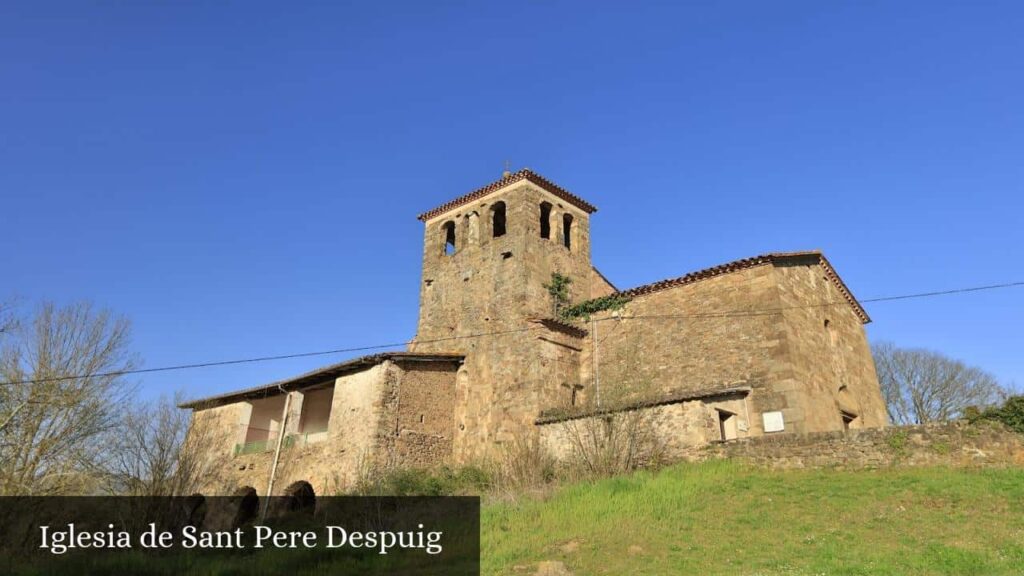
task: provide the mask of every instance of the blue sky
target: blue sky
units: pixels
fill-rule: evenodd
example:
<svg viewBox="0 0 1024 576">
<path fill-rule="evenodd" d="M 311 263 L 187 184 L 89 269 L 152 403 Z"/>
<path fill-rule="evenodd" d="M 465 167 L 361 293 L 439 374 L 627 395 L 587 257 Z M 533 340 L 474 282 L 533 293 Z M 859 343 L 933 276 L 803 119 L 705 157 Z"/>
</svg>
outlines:
<svg viewBox="0 0 1024 576">
<path fill-rule="evenodd" d="M 594 264 L 622 288 L 769 251 L 822 248 L 856 295 L 863 298 L 1023 280 L 1024 208 L 1024 6 L 1017 2 L 701 3 L 279 3 L 4 3 L 0 15 L 0 293 L 32 301 L 90 299 L 132 318 L 135 346 L 147 367 L 405 341 L 415 332 L 422 233 L 416 214 L 497 178 L 505 163 L 530 167 L 597 205 L 592 230 Z M 936 349 L 992 371 L 1004 381 L 1024 388 L 1024 287 L 975 294 L 870 305 L 869 338 Z M 147 394 L 184 390 L 190 397 L 269 381 L 345 357 L 328 357 L 140 376 Z"/>
</svg>

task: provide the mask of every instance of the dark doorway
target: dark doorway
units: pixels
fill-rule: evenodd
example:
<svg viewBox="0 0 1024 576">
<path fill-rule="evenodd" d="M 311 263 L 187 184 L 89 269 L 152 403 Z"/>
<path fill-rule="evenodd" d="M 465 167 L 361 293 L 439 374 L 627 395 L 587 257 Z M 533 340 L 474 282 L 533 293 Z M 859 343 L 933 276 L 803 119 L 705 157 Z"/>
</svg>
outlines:
<svg viewBox="0 0 1024 576">
<path fill-rule="evenodd" d="M 720 435 L 720 439 L 723 441 L 731 440 L 737 438 L 736 414 L 723 410 L 717 409 Z"/>
<path fill-rule="evenodd" d="M 239 527 L 255 519 L 259 511 L 259 500 L 255 488 L 248 486 L 237 489 L 232 498 L 236 507 L 233 523 L 233 527 Z"/>
<path fill-rule="evenodd" d="M 287 512 L 299 512 L 313 514 L 315 510 L 316 502 L 315 492 L 310 483 L 303 481 L 297 481 L 288 487 L 285 492 L 285 497 L 288 498 L 287 503 Z"/>
</svg>

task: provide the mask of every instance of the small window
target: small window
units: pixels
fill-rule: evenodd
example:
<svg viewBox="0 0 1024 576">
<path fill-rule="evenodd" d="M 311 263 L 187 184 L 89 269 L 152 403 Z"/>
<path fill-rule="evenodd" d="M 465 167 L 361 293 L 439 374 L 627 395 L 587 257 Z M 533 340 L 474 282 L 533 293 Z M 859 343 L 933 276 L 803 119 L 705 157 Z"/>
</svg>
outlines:
<svg viewBox="0 0 1024 576">
<path fill-rule="evenodd" d="M 444 249 L 444 254 L 449 256 L 455 254 L 456 244 L 455 222 L 448 221 L 443 226 L 443 231 L 445 240 Z"/>
<path fill-rule="evenodd" d="M 735 414 L 724 410 L 717 410 L 719 423 L 720 438 L 722 441 L 731 440 L 737 438 L 737 418 Z"/>
<path fill-rule="evenodd" d="M 841 416 L 844 430 L 849 430 L 856 427 L 856 423 L 857 415 L 846 411 L 840 411 Z"/>
<path fill-rule="evenodd" d="M 543 239 L 550 239 L 551 228 L 550 219 L 552 209 L 552 205 L 546 202 L 540 203 L 540 237 Z"/>
<path fill-rule="evenodd" d="M 504 202 L 497 202 L 491 207 L 492 215 L 492 237 L 496 238 L 505 235 L 506 231 L 506 206 Z"/>
<path fill-rule="evenodd" d="M 563 214 L 563 245 L 567 248 L 571 249 L 571 234 L 573 219 L 572 215 L 568 214 Z"/>
</svg>

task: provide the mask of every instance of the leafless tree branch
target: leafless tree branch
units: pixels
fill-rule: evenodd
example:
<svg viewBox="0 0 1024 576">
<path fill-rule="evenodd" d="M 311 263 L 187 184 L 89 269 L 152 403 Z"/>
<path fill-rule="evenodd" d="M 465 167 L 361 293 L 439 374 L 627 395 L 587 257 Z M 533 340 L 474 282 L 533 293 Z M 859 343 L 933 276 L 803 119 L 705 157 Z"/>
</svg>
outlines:
<svg viewBox="0 0 1024 576">
<path fill-rule="evenodd" d="M 44 382 L 0 386 L 0 495 L 29 494 L 35 495 L 92 493 L 95 483 L 94 466 L 104 451 L 103 434 L 116 425 L 133 388 L 123 376 L 99 376 L 103 373 L 129 370 L 136 366 L 135 358 L 128 352 L 130 333 L 128 320 L 83 303 L 60 307 L 48 302 L 40 306 L 29 321 L 8 323 L 12 327 L 0 341 L 0 380 L 7 382 L 48 380 Z M 82 374 L 85 378 L 67 379 Z"/>
<path fill-rule="evenodd" d="M 873 346 L 872 350 L 880 383 L 891 421 L 896 425 L 916 424 L 960 418 L 968 407 L 985 408 L 999 403 L 1007 397 L 1008 391 L 989 373 L 938 353 L 921 349 L 901 349 L 890 343 L 880 343 Z"/>
</svg>

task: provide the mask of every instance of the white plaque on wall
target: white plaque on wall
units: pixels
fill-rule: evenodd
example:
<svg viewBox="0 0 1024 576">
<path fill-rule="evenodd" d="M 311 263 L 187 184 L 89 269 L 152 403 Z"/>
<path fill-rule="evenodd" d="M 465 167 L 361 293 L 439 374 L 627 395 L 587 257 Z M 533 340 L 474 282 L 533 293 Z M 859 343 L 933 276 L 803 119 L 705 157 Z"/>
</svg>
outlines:
<svg viewBox="0 0 1024 576">
<path fill-rule="evenodd" d="M 762 414 L 763 420 L 763 428 L 766 433 L 784 431 L 784 421 L 782 411 L 775 411 L 773 412 L 766 412 Z"/>
</svg>

